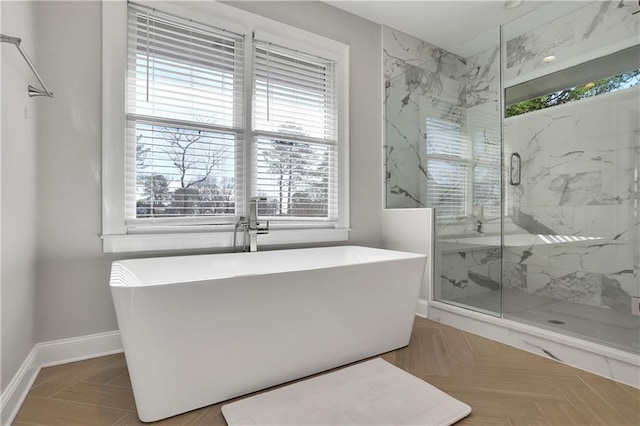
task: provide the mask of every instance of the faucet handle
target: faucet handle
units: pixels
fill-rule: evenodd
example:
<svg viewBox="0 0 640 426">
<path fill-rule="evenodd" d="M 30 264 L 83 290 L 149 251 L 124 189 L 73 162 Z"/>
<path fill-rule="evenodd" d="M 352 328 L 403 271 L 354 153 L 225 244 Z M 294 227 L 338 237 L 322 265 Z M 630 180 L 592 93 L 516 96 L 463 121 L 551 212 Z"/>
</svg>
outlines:
<svg viewBox="0 0 640 426">
<path fill-rule="evenodd" d="M 269 232 L 269 221 L 264 221 L 262 222 L 257 222 L 256 225 L 257 234 L 268 234 Z"/>
</svg>

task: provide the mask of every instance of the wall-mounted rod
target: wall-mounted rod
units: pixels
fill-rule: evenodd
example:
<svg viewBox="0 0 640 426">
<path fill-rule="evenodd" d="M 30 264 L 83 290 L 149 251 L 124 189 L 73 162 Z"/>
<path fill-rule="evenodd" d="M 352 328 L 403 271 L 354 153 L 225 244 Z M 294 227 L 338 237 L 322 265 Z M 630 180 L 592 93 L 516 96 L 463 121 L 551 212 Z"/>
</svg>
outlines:
<svg viewBox="0 0 640 426">
<path fill-rule="evenodd" d="M 40 83 L 43 89 L 39 89 L 34 87 L 30 85 L 28 87 L 28 93 L 30 97 L 39 96 L 44 96 L 53 97 L 53 92 L 49 91 L 49 90 L 36 70 L 34 66 L 21 44 L 21 39 L 17 37 L 13 37 L 2 34 L 0 34 L 0 41 L 4 43 L 10 43 L 15 45 Z"/>
</svg>

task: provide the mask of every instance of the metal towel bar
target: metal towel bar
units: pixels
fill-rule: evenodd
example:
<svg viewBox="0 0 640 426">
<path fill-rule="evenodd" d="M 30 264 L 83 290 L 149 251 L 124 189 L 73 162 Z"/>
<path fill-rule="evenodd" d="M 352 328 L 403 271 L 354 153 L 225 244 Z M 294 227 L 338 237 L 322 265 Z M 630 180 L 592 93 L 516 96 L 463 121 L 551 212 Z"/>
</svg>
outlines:
<svg viewBox="0 0 640 426">
<path fill-rule="evenodd" d="M 25 60 L 30 68 L 33 72 L 40 83 L 43 89 L 39 89 L 34 87 L 30 85 L 28 87 L 28 93 L 30 97 L 38 96 L 42 96 L 53 97 L 53 92 L 49 91 L 49 90 L 36 70 L 33 64 L 25 51 L 21 45 L 21 39 L 17 37 L 13 37 L 2 34 L 0 34 L 0 41 L 4 43 L 9 43 L 14 44 Z"/>
</svg>

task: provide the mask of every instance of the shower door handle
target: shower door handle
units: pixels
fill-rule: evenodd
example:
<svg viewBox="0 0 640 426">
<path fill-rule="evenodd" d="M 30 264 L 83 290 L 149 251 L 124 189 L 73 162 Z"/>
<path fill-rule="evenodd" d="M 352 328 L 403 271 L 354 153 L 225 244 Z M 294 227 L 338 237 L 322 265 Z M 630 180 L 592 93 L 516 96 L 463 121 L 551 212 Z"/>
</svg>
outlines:
<svg viewBox="0 0 640 426">
<path fill-rule="evenodd" d="M 514 186 L 518 186 L 521 182 L 521 156 L 517 153 L 512 153 L 510 157 L 510 161 L 509 180 L 510 185 Z"/>
</svg>

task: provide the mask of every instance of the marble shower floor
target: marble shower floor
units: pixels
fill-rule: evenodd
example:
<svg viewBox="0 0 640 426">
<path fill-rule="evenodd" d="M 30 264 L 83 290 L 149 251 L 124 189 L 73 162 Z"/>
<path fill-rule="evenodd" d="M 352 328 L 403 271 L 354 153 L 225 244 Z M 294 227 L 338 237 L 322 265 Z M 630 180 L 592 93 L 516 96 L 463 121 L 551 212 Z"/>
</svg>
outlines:
<svg viewBox="0 0 640 426">
<path fill-rule="evenodd" d="M 640 317 L 625 315 L 614 310 L 543 297 L 525 293 L 506 290 L 504 294 L 504 318 L 559 332 L 629 352 L 640 353 Z M 482 310 L 495 311 L 497 303 L 500 299 L 499 291 L 495 291 L 453 300 L 457 304 L 465 305 Z"/>
</svg>

